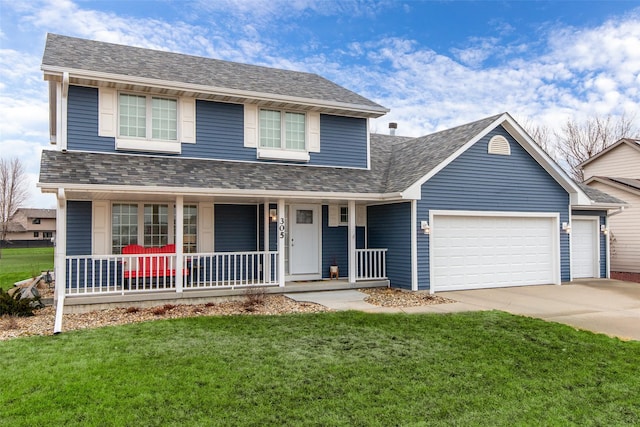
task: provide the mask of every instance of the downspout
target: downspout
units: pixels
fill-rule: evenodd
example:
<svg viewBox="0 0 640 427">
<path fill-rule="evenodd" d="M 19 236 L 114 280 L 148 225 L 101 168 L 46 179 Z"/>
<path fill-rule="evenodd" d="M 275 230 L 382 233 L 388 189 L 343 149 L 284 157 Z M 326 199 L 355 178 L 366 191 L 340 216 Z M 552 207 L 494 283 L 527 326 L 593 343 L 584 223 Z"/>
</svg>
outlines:
<svg viewBox="0 0 640 427">
<path fill-rule="evenodd" d="M 67 235 L 66 224 L 66 195 L 63 188 L 59 188 L 57 195 L 58 202 L 57 209 L 55 259 L 55 294 L 57 302 L 53 334 L 59 334 L 62 330 L 62 325 L 66 287 L 66 239 Z"/>
</svg>

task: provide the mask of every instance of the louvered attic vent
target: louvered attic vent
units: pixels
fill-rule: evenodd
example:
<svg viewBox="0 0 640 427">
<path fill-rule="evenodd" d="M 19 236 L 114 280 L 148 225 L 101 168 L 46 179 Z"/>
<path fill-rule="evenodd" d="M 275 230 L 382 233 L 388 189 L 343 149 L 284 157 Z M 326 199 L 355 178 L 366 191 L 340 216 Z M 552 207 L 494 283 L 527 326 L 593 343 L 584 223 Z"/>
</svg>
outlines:
<svg viewBox="0 0 640 427">
<path fill-rule="evenodd" d="M 491 138 L 488 145 L 488 154 L 506 155 L 510 155 L 511 154 L 510 150 L 510 146 L 508 141 L 505 137 L 500 135 L 496 135 Z"/>
</svg>

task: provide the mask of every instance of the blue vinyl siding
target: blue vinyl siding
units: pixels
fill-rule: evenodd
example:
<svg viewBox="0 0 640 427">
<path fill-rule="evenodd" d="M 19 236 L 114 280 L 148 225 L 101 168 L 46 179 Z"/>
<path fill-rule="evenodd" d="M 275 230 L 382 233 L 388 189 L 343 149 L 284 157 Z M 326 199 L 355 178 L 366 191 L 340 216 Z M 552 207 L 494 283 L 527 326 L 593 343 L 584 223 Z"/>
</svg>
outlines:
<svg viewBox="0 0 640 427">
<path fill-rule="evenodd" d="M 327 115 L 320 114 L 320 138 L 321 142 L 320 149 L 320 153 L 310 153 L 310 165 L 318 165 L 367 168 L 367 123 L 366 119 Z"/>
<path fill-rule="evenodd" d="M 257 250 L 258 240 L 257 205 L 239 205 L 217 204 L 214 207 L 214 230 L 215 252 L 222 252 L 245 251 L 253 251 Z"/>
<path fill-rule="evenodd" d="M 182 144 L 182 156 L 186 157 L 203 158 L 224 159 L 242 161 L 256 161 L 256 149 L 244 147 L 244 106 L 240 104 L 234 104 L 196 100 L 196 144 Z"/>
<path fill-rule="evenodd" d="M 398 203 L 383 205 L 369 206 L 367 212 L 367 222 L 368 242 L 369 248 L 387 248 L 387 275 L 392 287 L 407 289 L 411 289 L 411 203 Z"/>
<path fill-rule="evenodd" d="M 90 255 L 92 252 L 92 203 L 88 201 L 67 201 L 67 255 Z"/>
<path fill-rule="evenodd" d="M 348 226 L 328 227 L 328 205 L 322 205 L 322 278 L 329 278 L 329 266 L 333 263 L 334 257 L 339 267 L 339 271 L 340 277 L 348 277 L 349 273 L 348 252 Z M 356 227 L 356 248 L 361 249 L 365 248 L 365 227 Z"/>
<path fill-rule="evenodd" d="M 609 236 L 599 232 L 600 248 L 599 258 L 600 264 L 600 278 L 607 278 L 607 267 L 606 263 L 607 259 L 607 252 L 606 254 L 607 246 L 607 240 Z M 607 211 L 587 211 L 573 210 L 572 213 L 573 216 L 599 216 L 599 226 L 606 225 Z"/>
<path fill-rule="evenodd" d="M 560 213 L 560 223 L 569 221 L 569 194 L 515 141 L 501 125 L 476 143 L 422 186 L 422 199 L 418 201 L 416 230 L 420 220 L 429 220 L 429 210 L 461 210 Z M 418 232 L 418 280 L 420 289 L 429 289 L 429 236 Z M 559 229 L 560 249 L 561 281 L 568 281 L 570 276 L 570 259 L 569 236 Z M 502 135 L 509 141 L 511 148 L 511 156 L 487 154 L 488 142 L 493 135 Z"/>
<path fill-rule="evenodd" d="M 196 100 L 196 144 L 183 143 L 181 157 L 205 158 L 241 161 L 269 162 L 256 159 L 256 148 L 244 148 L 244 106 L 240 104 L 224 103 L 200 100 Z M 367 123 L 365 119 L 336 116 L 321 115 L 321 153 L 310 153 L 309 165 L 335 166 L 367 168 Z M 98 137 L 98 88 L 70 86 L 68 102 L 68 138 L 67 149 L 76 151 L 115 152 L 115 137 Z M 155 156 L 163 153 L 147 153 Z M 176 154 L 165 154 L 172 157 Z"/>
<path fill-rule="evenodd" d="M 98 137 L 98 89 L 78 86 L 69 86 L 68 103 L 67 146 L 68 151 L 69 150 L 103 152 L 115 152 L 115 138 L 111 137 Z"/>
</svg>

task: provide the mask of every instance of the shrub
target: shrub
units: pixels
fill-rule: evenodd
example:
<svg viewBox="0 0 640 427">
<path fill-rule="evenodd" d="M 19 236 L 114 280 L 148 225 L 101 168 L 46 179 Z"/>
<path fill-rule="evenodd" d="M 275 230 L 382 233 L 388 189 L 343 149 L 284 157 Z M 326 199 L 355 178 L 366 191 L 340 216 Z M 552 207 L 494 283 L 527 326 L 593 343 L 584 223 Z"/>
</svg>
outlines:
<svg viewBox="0 0 640 427">
<path fill-rule="evenodd" d="M 152 314 L 159 316 L 166 314 L 167 310 L 163 307 L 156 307 L 151 310 Z"/>
<path fill-rule="evenodd" d="M 17 290 L 11 295 L 0 288 L 0 316 L 5 315 L 21 317 L 34 316 L 33 309 L 40 308 L 43 306 L 39 296 L 32 298 L 23 298 L 20 290 Z"/>
<path fill-rule="evenodd" d="M 245 298 L 243 303 L 243 307 L 248 311 L 254 311 L 256 308 L 264 303 L 266 296 L 266 292 L 265 288 L 261 287 L 250 287 L 246 289 L 244 296 Z"/>
<path fill-rule="evenodd" d="M 131 306 L 126 309 L 126 313 L 128 313 L 130 314 L 139 312 L 140 310 L 139 308 L 134 306 Z"/>
</svg>

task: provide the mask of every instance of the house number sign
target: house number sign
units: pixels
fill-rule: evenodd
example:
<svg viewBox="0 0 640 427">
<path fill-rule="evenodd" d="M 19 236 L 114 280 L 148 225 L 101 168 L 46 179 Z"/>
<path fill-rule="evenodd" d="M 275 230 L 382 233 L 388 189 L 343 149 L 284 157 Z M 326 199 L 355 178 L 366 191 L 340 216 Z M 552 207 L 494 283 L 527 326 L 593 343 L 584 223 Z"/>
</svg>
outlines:
<svg viewBox="0 0 640 427">
<path fill-rule="evenodd" d="M 278 228 L 279 234 L 279 238 L 284 239 L 285 237 L 285 232 L 286 228 L 285 223 L 285 218 L 280 218 L 280 222 Z"/>
</svg>

